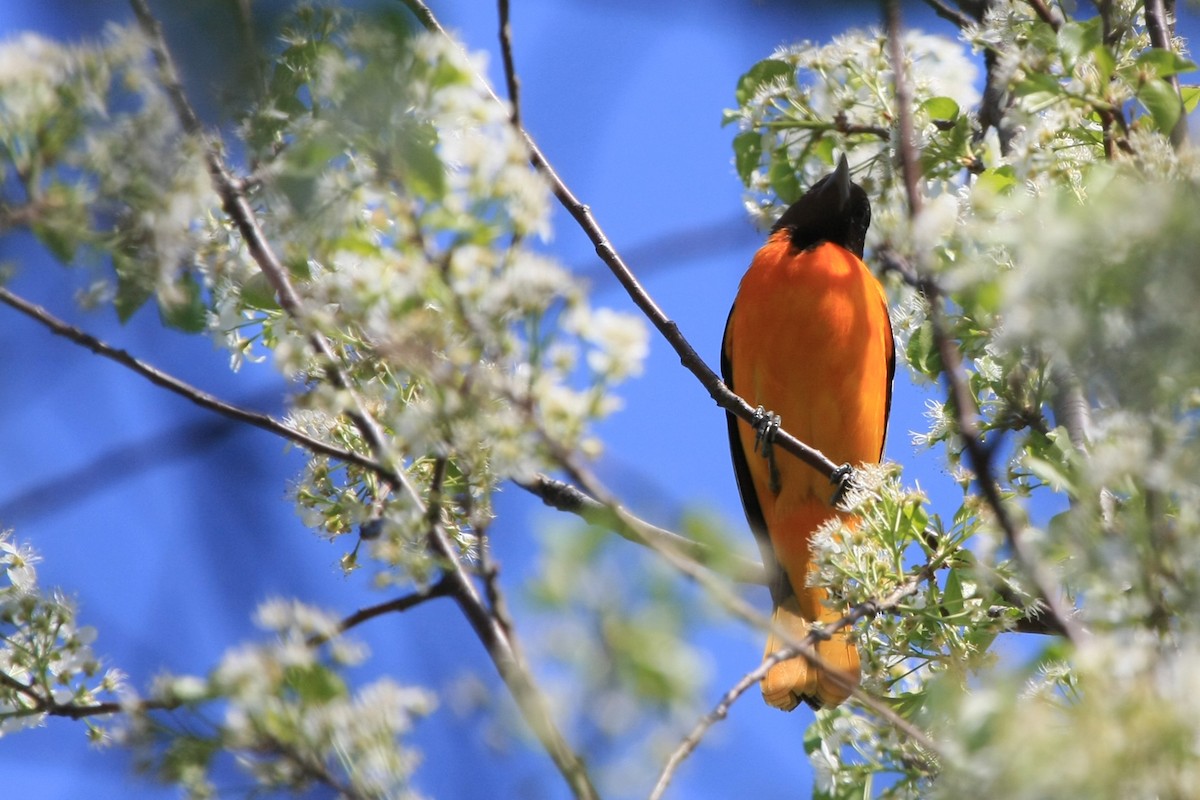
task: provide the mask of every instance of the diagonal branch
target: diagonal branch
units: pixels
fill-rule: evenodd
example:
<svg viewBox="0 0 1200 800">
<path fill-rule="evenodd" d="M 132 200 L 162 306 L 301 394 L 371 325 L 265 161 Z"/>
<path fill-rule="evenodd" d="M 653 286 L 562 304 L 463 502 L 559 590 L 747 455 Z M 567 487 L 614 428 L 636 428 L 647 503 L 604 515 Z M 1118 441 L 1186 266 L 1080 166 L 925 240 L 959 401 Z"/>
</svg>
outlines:
<svg viewBox="0 0 1200 800">
<path fill-rule="evenodd" d="M 383 471 L 381 465 L 366 457 L 324 442 L 295 429 L 271 416 L 233 405 L 156 368 L 56 317 L 44 308 L 28 301 L 0 286 L 0 301 L 42 324 L 54 333 L 128 368 L 152 382 L 208 410 L 274 434 L 314 452 L 374 471 Z"/>
<path fill-rule="evenodd" d="M 338 625 L 338 634 L 343 633 L 368 621 L 383 615 L 393 613 L 403 613 L 429 600 L 447 596 L 451 590 L 449 582 L 444 578 L 430 586 L 388 601 L 363 608 L 343 618 Z M 310 641 L 311 645 L 321 644 L 326 639 L 322 637 Z"/>
<path fill-rule="evenodd" d="M 361 454 L 335 446 L 308 435 L 268 415 L 250 410 L 222 400 L 117 348 L 53 315 L 45 309 L 0 286 L 0 301 L 40 323 L 53 332 L 144 377 L 152 383 L 220 416 L 251 425 L 316 453 L 363 468 L 387 480 L 391 472 L 383 465 Z M 655 549 L 669 547 L 705 566 L 723 568 L 735 579 L 745 583 L 764 584 L 765 577 L 762 567 L 748 559 L 720 553 L 705 545 L 640 519 L 623 508 L 612 511 L 575 487 L 541 474 L 517 484 L 556 509 L 576 514 L 590 523 L 609 528 L 625 538 Z M 431 596 L 445 595 L 444 586 Z M 380 613 L 390 610 L 385 603 Z"/>
<path fill-rule="evenodd" d="M 755 627 L 774 632 L 790 651 L 789 657 L 801 656 L 817 668 L 829 673 L 834 680 L 841 680 L 837 672 L 829 668 L 816 652 L 814 645 L 818 638 L 852 624 L 863 617 L 878 612 L 873 603 L 867 603 L 819 631 L 815 629 L 802 639 L 798 639 L 775 624 L 701 566 L 671 550 L 657 550 L 670 565 L 699 584 L 730 613 Z M 864 691 L 860 687 L 844 684 L 855 700 L 892 724 L 895 728 L 932 753 L 938 753 L 938 748 L 926 733 L 901 717 L 887 705 Z M 581 486 L 601 504 L 619 513 L 620 507 L 597 478 L 571 457 L 559 455 L 563 466 Z M 947 558 L 948 554 L 930 562 L 929 570 L 934 570 Z"/>
<path fill-rule="evenodd" d="M 216 142 L 209 138 L 188 99 L 159 23 L 150 11 L 146 0 L 130 0 L 135 17 L 148 40 L 159 70 L 159 76 L 183 130 L 203 142 L 206 163 L 214 188 L 221 200 L 223 210 L 234 223 L 250 254 L 274 290 L 281 306 L 296 323 L 304 323 L 305 312 L 300 296 L 291 282 L 288 271 L 272 248 L 246 196 L 242 182 L 234 177 L 225 165 Z M 347 393 L 350 404 L 348 414 L 378 460 L 391 462 L 390 451 L 381 429 L 365 410 L 364 405 L 341 367 L 339 358 L 327 339 L 316 330 L 309 332 L 309 341 L 323 362 L 323 367 L 330 382 Z M 402 488 L 415 499 L 420 499 L 417 491 L 402 471 L 390 470 L 389 482 Z"/>
<path fill-rule="evenodd" d="M 1051 27 L 1056 32 L 1061 28 L 1063 23 L 1061 19 L 1054 14 L 1044 0 L 1027 0 L 1028 3 L 1040 19 Z"/>
<path fill-rule="evenodd" d="M 592 243 L 600 259 L 605 263 L 636 305 L 677 353 L 681 362 L 701 383 L 718 406 L 751 424 L 755 421 L 755 408 L 729 389 L 720 378 L 697 353 L 675 323 L 655 302 L 612 245 L 588 206 L 581 202 L 566 185 L 528 132 L 518 126 L 517 131 L 528 149 L 531 163 L 549 182 L 555 196 Z M 774 441 L 776 446 L 798 458 L 832 480 L 840 467 L 819 451 L 802 442 L 784 429 L 779 429 Z M 400 0 L 428 30 L 449 36 L 426 4 L 420 0 Z M 494 100 L 501 101 L 484 78 L 478 77 Z"/>
<path fill-rule="evenodd" d="M 961 354 L 946 329 L 941 291 L 933 278 L 926 275 L 919 265 L 912 271 L 929 303 L 929 317 L 961 438 L 985 501 L 1003 532 L 1016 561 L 1049 611 L 1050 616 L 1070 641 L 1079 642 L 1085 633 L 1072 613 L 1064 607 L 1060 593 L 1041 567 L 1016 525 L 1001 495 L 991 460 L 992 454 L 983 441 L 976 402 L 966 377 Z M 908 88 L 903 63 L 899 0 L 884 0 L 886 33 L 893 67 L 899 131 L 901 167 L 908 199 L 908 214 L 912 219 L 920 212 L 921 198 L 917 182 L 919 178 L 919 160 L 914 139 Z"/>
<path fill-rule="evenodd" d="M 518 481 L 518 485 L 541 499 L 548 506 L 577 515 L 589 523 L 604 527 L 631 541 L 658 551 L 668 549 L 699 564 L 723 573 L 740 582 L 761 585 L 766 583 L 765 571 L 760 564 L 736 555 L 724 553 L 712 547 L 651 524 L 633 515 L 622 507 L 611 508 L 570 484 L 539 474 L 528 480 Z"/>
<path fill-rule="evenodd" d="M 942 0 L 925 0 L 925 3 L 932 8 L 936 15 L 951 22 L 958 28 L 962 30 L 969 26 L 979 22 L 962 11 L 949 5 Z"/>
</svg>

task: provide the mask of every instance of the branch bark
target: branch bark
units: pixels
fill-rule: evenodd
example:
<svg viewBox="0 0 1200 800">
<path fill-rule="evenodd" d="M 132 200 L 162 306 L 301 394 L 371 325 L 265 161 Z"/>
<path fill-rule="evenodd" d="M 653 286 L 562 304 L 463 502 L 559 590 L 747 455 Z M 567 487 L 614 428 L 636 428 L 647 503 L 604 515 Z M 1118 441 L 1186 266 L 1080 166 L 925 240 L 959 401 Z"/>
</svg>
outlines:
<svg viewBox="0 0 1200 800">
<path fill-rule="evenodd" d="M 142 361 L 125 351 L 114 347 L 53 315 L 44 308 L 28 301 L 0 286 L 0 301 L 45 326 L 52 332 L 128 368 L 151 382 L 176 394 L 205 409 L 274 434 L 314 452 L 383 474 L 387 471 L 378 463 L 360 454 L 334 446 L 301 432 L 270 416 L 230 404 Z"/>
</svg>

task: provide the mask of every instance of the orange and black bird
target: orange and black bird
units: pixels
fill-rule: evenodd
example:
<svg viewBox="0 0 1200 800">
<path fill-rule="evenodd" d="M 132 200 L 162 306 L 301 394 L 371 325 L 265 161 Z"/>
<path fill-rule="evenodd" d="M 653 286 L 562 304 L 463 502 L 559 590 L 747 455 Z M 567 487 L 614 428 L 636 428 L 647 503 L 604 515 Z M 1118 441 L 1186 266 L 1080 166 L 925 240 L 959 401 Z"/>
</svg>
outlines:
<svg viewBox="0 0 1200 800">
<path fill-rule="evenodd" d="M 748 521 L 760 548 L 769 579 L 775 626 L 800 640 L 814 623 L 838 620 L 843 612 L 825 605 L 825 588 L 809 585 L 811 535 L 822 523 L 836 517 L 854 521 L 833 506 L 834 485 L 814 468 L 787 454 L 756 453 L 761 438 L 779 426 L 840 464 L 877 463 L 882 457 L 894 372 L 894 346 L 886 298 L 881 285 L 861 259 L 872 210 L 865 191 L 852 181 L 844 155 L 833 172 L 817 182 L 781 216 L 743 277 L 724 332 L 721 371 L 727 386 L 760 411 L 760 424 L 754 427 L 728 413 L 728 427 L 734 471 Z M 817 709 L 842 703 L 860 679 L 859 655 L 845 628 L 816 645 L 816 653 L 831 672 L 816 669 L 800 656 L 773 665 L 760 685 L 765 701 L 772 706 L 792 711 L 802 700 Z M 784 643 L 771 632 L 765 654 L 781 649 Z"/>
</svg>

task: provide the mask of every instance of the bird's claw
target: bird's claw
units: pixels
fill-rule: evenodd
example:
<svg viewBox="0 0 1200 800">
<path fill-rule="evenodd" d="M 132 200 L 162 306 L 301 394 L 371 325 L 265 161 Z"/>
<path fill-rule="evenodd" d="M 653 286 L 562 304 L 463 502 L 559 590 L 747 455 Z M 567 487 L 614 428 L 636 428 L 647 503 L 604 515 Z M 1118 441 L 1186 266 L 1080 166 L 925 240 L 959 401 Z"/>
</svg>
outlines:
<svg viewBox="0 0 1200 800">
<path fill-rule="evenodd" d="M 781 481 L 777 464 L 774 455 L 774 440 L 781 426 L 781 419 L 780 415 L 767 411 L 760 405 L 756 409 L 753 421 L 753 426 L 756 433 L 754 450 L 761 453 L 768 463 L 769 475 L 769 489 L 776 494 L 780 491 Z"/>
<path fill-rule="evenodd" d="M 831 505 L 835 507 L 840 506 L 846 495 L 853 483 L 854 473 L 854 469 L 850 464 L 846 463 L 834 469 L 830 476 L 831 483 L 835 485 L 835 490 L 831 499 Z"/>
</svg>

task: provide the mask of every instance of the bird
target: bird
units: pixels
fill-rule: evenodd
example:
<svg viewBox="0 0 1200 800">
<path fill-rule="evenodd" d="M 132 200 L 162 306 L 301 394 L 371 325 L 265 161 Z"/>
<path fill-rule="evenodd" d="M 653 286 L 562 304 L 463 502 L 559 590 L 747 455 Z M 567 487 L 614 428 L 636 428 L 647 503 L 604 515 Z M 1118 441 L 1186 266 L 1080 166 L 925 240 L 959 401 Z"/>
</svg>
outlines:
<svg viewBox="0 0 1200 800">
<path fill-rule="evenodd" d="M 777 459 L 768 445 L 779 427 L 844 467 L 840 477 L 854 465 L 881 461 L 891 405 L 895 352 L 886 295 L 880 282 L 862 260 L 872 210 L 865 190 L 853 180 L 844 154 L 833 171 L 820 179 L 781 215 L 742 278 L 724 330 L 720 367 L 725 384 L 759 412 L 754 425 L 726 412 L 734 473 L 747 519 L 761 552 L 773 604 L 772 624 L 763 658 L 785 647 L 779 629 L 798 641 L 808 634 L 813 622 L 827 624 L 840 619 L 844 611 L 827 606 L 827 588 L 810 584 L 812 534 L 825 522 L 838 517 L 853 527 L 854 517 L 836 507 L 836 487 L 813 467 L 785 453 Z M 803 702 L 815 709 L 831 708 L 845 701 L 860 681 L 860 655 L 846 627 L 816 638 L 815 649 L 824 670 L 799 656 L 772 664 L 759 684 L 766 704 L 789 712 Z"/>
</svg>

